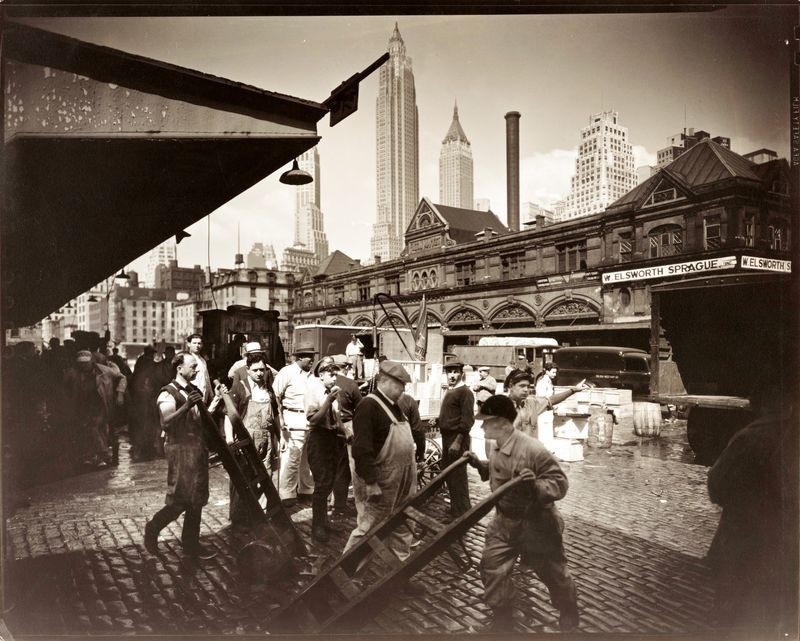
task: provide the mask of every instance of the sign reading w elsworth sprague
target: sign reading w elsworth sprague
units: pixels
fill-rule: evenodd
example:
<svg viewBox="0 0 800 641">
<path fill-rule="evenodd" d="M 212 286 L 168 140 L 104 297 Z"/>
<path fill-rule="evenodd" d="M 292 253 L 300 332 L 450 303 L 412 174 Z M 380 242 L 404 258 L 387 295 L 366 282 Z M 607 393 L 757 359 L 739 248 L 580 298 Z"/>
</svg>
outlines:
<svg viewBox="0 0 800 641">
<path fill-rule="evenodd" d="M 603 273 L 602 278 L 603 284 L 687 275 L 699 273 L 732 269 L 737 266 L 737 258 L 733 256 L 725 256 L 694 261 L 644 267 Z M 749 256 L 741 256 L 741 268 L 784 272 L 791 273 L 791 261 Z"/>
<path fill-rule="evenodd" d="M 791 273 L 791 261 L 767 258 L 747 256 L 741 256 L 741 268 L 773 271 Z"/>
</svg>

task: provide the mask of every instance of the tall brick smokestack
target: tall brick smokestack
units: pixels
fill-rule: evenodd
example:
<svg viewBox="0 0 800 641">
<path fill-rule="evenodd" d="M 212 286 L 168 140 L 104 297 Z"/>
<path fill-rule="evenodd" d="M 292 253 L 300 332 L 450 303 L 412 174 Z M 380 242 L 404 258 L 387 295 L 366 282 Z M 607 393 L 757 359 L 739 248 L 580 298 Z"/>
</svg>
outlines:
<svg viewBox="0 0 800 641">
<path fill-rule="evenodd" d="M 505 114 L 506 124 L 506 149 L 507 171 L 507 223 L 510 231 L 520 231 L 519 182 L 519 128 L 520 112 L 512 111 Z"/>
</svg>

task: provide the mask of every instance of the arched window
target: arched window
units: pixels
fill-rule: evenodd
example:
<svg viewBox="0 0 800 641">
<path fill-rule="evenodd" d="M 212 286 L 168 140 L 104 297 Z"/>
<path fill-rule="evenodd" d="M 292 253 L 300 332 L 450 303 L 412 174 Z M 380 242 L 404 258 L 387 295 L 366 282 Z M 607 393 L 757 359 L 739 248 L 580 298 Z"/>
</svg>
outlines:
<svg viewBox="0 0 800 641">
<path fill-rule="evenodd" d="M 411 285 L 412 291 L 416 291 L 420 289 L 421 281 L 419 272 L 414 272 L 412 278 Z"/>
<path fill-rule="evenodd" d="M 423 289 L 427 289 L 429 286 L 428 274 L 427 271 L 423 271 L 421 277 L 421 285 Z"/>
<path fill-rule="evenodd" d="M 664 225 L 654 229 L 648 234 L 651 258 L 663 257 L 681 254 L 683 245 L 682 228 L 677 225 Z"/>
<path fill-rule="evenodd" d="M 248 278 L 249 282 L 254 283 L 258 281 L 258 274 L 256 271 L 252 270 L 248 272 Z"/>
<path fill-rule="evenodd" d="M 438 285 L 438 278 L 437 273 L 435 269 L 432 269 L 429 273 L 429 284 L 430 288 L 436 288 Z"/>
</svg>

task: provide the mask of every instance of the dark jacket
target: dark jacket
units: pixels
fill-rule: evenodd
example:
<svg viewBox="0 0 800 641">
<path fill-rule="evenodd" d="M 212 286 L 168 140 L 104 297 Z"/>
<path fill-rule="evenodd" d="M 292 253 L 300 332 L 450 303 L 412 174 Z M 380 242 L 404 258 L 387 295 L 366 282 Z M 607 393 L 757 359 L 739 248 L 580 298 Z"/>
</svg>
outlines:
<svg viewBox="0 0 800 641">
<path fill-rule="evenodd" d="M 446 391 L 442 401 L 438 420 L 440 432 L 454 432 L 469 435 L 470 430 L 474 423 L 474 396 L 472 391 L 465 385 Z"/>
</svg>

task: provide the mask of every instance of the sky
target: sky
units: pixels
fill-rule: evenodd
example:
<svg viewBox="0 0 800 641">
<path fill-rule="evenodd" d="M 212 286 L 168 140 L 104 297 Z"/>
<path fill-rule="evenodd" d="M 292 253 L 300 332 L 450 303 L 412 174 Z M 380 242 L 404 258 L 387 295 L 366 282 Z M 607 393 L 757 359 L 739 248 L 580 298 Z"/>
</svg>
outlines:
<svg viewBox="0 0 800 641">
<path fill-rule="evenodd" d="M 428 16 L 53 18 L 25 20 L 30 24 L 92 42 L 305 99 L 323 101 L 337 85 L 384 54 L 396 21 L 413 64 L 419 119 L 420 194 L 438 202 L 438 157 L 457 100 L 461 124 L 472 145 L 475 198 L 489 198 L 493 212 L 506 222 L 505 143 L 505 112 L 520 111 L 520 201 L 549 205 L 568 194 L 582 128 L 594 112 L 616 110 L 633 146 L 636 166 L 655 163 L 657 150 L 686 126 L 730 138 L 733 151 L 743 153 L 766 147 L 789 157 L 789 32 L 785 20 L 770 6 L 734 7 L 711 12 L 606 15 Z M 320 123 L 321 207 L 330 250 L 340 250 L 354 258 L 369 259 L 369 242 L 376 216 L 375 127 L 376 72 L 360 84 L 359 110 L 331 129 L 326 116 Z M 178 246 L 179 264 L 231 268 L 238 248 L 245 254 L 255 241 L 272 244 L 278 254 L 293 243 L 294 189 L 277 181 L 287 165 L 186 230 L 193 235 Z M 130 266 L 141 271 L 146 261 L 140 259 Z"/>
</svg>

